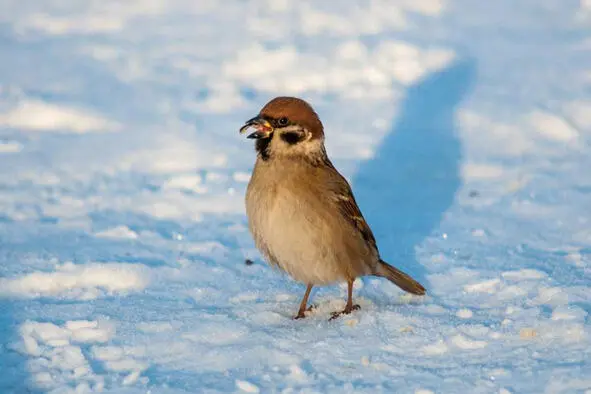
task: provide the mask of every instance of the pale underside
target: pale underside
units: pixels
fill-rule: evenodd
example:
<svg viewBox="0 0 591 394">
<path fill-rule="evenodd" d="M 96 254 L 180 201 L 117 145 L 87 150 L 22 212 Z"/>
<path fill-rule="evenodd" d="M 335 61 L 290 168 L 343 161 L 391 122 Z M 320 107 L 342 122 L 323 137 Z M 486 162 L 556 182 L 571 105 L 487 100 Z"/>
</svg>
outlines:
<svg viewBox="0 0 591 394">
<path fill-rule="evenodd" d="M 323 168 L 316 167 L 302 160 L 291 158 L 283 158 L 264 161 L 258 158 L 246 196 L 246 208 L 249 221 L 249 227 L 257 246 L 269 263 L 283 270 L 296 280 L 307 284 L 322 285 L 348 280 L 373 273 L 378 261 L 377 252 L 365 242 L 360 232 L 342 215 L 337 205 L 339 195 L 333 192 L 332 184 L 336 184 L 335 175 Z"/>
</svg>

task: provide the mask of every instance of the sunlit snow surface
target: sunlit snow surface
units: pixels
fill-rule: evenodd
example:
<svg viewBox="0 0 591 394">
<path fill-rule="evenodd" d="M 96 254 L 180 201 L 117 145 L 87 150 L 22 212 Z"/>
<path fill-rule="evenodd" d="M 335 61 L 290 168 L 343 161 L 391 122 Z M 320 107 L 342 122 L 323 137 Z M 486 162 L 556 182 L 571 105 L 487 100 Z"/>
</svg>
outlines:
<svg viewBox="0 0 591 394">
<path fill-rule="evenodd" d="M 41 1 L 3 0 L 0 7 L 0 393 L 50 392 L 175 393 L 218 392 L 591 393 L 591 1 L 580 0 L 426 0 L 372 1 L 56 0 Z M 238 135 L 238 127 L 274 95 L 300 95 L 312 102 L 325 123 L 329 155 L 353 185 L 359 203 L 375 233 L 384 258 L 419 278 L 428 287 L 429 297 L 413 299 L 382 279 L 357 280 L 355 294 L 362 310 L 329 323 L 330 313 L 344 305 L 345 287 L 318 288 L 313 299 L 317 307 L 306 320 L 291 320 L 305 288 L 263 264 L 246 230 L 243 197 L 254 158 L 252 143 Z"/>
</svg>

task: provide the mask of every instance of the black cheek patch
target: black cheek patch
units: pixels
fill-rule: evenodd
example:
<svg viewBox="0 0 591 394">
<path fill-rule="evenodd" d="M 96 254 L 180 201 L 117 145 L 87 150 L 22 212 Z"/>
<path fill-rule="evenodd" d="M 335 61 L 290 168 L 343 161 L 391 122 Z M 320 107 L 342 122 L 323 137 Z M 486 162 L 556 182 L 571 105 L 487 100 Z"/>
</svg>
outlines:
<svg viewBox="0 0 591 394">
<path fill-rule="evenodd" d="M 293 145 L 299 143 L 304 137 L 304 135 L 297 132 L 284 132 L 286 133 L 281 133 L 280 138 L 285 142 L 291 145 Z"/>
</svg>

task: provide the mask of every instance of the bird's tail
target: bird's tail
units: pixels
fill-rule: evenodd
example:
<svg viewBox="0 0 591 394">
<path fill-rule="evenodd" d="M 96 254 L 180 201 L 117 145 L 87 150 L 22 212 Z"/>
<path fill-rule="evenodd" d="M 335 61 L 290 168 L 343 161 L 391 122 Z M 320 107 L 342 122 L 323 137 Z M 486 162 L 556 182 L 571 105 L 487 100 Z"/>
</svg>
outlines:
<svg viewBox="0 0 591 394">
<path fill-rule="evenodd" d="M 382 260 L 380 260 L 377 268 L 375 274 L 376 276 L 383 277 L 389 280 L 395 284 L 403 290 L 413 294 L 420 295 L 425 295 L 425 289 L 422 285 L 405 273 L 399 270 Z"/>
</svg>

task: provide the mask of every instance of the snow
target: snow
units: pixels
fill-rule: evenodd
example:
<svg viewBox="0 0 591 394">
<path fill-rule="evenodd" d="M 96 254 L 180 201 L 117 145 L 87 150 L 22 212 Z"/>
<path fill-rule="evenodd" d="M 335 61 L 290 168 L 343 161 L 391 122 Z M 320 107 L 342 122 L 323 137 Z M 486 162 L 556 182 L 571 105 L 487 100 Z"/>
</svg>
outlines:
<svg viewBox="0 0 591 394">
<path fill-rule="evenodd" d="M 563 119 L 547 113 L 535 111 L 529 115 L 529 119 L 533 126 L 542 134 L 549 139 L 561 142 L 568 142 L 574 140 L 578 137 L 578 132 Z"/>
<path fill-rule="evenodd" d="M 22 145 L 17 142 L 11 141 L 0 141 L 0 153 L 16 153 L 21 151 L 22 149 Z"/>
<path fill-rule="evenodd" d="M 221 392 L 591 393 L 591 203 L 590 42 L 591 2 L 428 0 L 386 0 L 329 2 L 285 0 L 171 0 L 50 0 L 46 2 L 6 0 L 0 6 L 0 307 L 0 393 L 45 392 L 190 393 Z M 346 286 L 315 288 L 307 319 L 292 321 L 305 288 L 264 264 L 247 231 L 243 198 L 255 158 L 252 143 L 238 134 L 238 127 L 274 95 L 301 95 L 312 103 L 325 124 L 329 156 L 351 183 L 363 213 L 374 230 L 383 258 L 418 278 L 429 289 L 426 298 L 410 296 L 380 278 L 356 280 L 354 297 L 362 309 L 329 322 L 330 313 L 345 306 Z"/>
<path fill-rule="evenodd" d="M 249 393 L 259 393 L 260 391 L 259 387 L 247 381 L 241 380 L 236 380 L 236 386 L 242 391 Z"/>
<path fill-rule="evenodd" d="M 98 264 L 88 263 L 78 267 L 70 262 L 59 266 L 52 272 L 34 272 L 11 279 L 0 279 L 0 296 L 17 296 L 30 298 L 39 297 L 62 297 L 86 300 L 96 298 L 104 291 L 110 293 L 143 290 L 149 282 L 149 274 L 143 265 L 137 265 L 113 263 L 104 263 Z"/>
<path fill-rule="evenodd" d="M 485 347 L 489 344 L 485 341 L 480 341 L 472 340 L 462 335 L 457 335 L 451 338 L 451 343 L 458 348 L 466 350 L 471 350 L 480 349 Z"/>
<path fill-rule="evenodd" d="M 88 113 L 82 110 L 51 104 L 36 100 L 24 100 L 14 108 L 0 115 L 0 126 L 7 127 L 18 128 L 22 130 L 41 131 L 67 131 L 75 133 L 83 133 L 91 131 L 111 131 L 116 130 L 119 126 L 112 122 L 99 116 Z"/>
<path fill-rule="evenodd" d="M 473 317 L 473 313 L 470 309 L 466 308 L 462 308 L 456 312 L 456 316 L 463 319 L 469 319 Z"/>
</svg>

